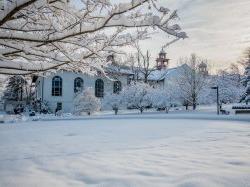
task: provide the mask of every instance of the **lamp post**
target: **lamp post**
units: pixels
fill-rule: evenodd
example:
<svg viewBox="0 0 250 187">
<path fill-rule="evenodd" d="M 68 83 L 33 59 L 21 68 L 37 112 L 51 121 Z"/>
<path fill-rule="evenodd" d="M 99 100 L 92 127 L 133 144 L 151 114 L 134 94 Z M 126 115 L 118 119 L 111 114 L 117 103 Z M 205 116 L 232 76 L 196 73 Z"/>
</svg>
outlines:
<svg viewBox="0 0 250 187">
<path fill-rule="evenodd" d="M 213 86 L 215 87 L 211 87 L 211 89 L 216 89 L 217 93 L 217 115 L 219 115 L 219 109 L 220 111 L 219 107 L 220 109 L 219 102 L 219 87 L 217 86 Z"/>
</svg>

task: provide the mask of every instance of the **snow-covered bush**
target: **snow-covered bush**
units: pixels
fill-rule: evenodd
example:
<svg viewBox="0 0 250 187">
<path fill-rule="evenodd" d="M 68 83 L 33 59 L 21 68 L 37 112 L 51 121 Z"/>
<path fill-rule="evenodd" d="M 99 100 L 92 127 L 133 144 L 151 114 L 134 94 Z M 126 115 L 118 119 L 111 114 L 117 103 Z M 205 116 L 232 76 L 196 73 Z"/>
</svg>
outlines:
<svg viewBox="0 0 250 187">
<path fill-rule="evenodd" d="M 154 89 L 151 95 L 151 98 L 153 107 L 157 109 L 158 110 L 164 110 L 168 113 L 169 110 L 171 106 L 171 95 L 169 90 L 163 89 Z"/>
<path fill-rule="evenodd" d="M 52 112 L 50 108 L 49 107 L 49 103 L 47 101 L 35 100 L 34 100 L 32 104 L 32 108 L 35 112 L 39 112 L 45 114 L 51 113 Z"/>
<path fill-rule="evenodd" d="M 148 84 L 140 82 L 135 82 L 137 83 L 132 83 L 132 84 L 124 88 L 121 94 L 123 98 L 123 102 L 127 105 L 128 108 L 135 108 L 139 110 L 140 110 L 141 114 L 143 112 L 145 108 L 153 106 L 152 105 L 152 98 L 151 100 L 152 94 L 152 87 Z"/>
<path fill-rule="evenodd" d="M 119 94 L 109 94 L 105 95 L 105 96 L 103 100 L 103 106 L 106 108 L 114 110 L 115 114 L 117 115 L 119 109 L 121 108 L 122 104 L 122 96 Z"/>
<path fill-rule="evenodd" d="M 89 115 L 94 112 L 97 111 L 101 110 L 100 109 L 101 104 L 99 99 L 95 97 L 94 92 L 92 88 L 87 88 L 81 93 L 80 93 L 75 97 L 74 102 L 74 110 L 76 115 L 80 115 L 84 112 L 88 114 Z"/>
</svg>

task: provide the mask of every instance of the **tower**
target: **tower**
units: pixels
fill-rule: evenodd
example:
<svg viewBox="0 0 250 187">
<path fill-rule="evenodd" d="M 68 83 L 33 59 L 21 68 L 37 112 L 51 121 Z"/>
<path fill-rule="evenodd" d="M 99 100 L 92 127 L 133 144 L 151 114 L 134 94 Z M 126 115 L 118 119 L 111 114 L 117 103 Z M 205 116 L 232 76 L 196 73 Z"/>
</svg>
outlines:
<svg viewBox="0 0 250 187">
<path fill-rule="evenodd" d="M 159 56 L 156 60 L 156 66 L 158 70 L 164 69 L 168 67 L 169 59 L 166 58 L 166 54 L 167 54 L 163 49 L 163 47 L 159 54 Z"/>
<path fill-rule="evenodd" d="M 205 76 L 207 76 L 208 75 L 207 64 L 203 62 L 201 62 L 198 67 L 198 69 L 199 73 L 200 73 Z"/>
</svg>

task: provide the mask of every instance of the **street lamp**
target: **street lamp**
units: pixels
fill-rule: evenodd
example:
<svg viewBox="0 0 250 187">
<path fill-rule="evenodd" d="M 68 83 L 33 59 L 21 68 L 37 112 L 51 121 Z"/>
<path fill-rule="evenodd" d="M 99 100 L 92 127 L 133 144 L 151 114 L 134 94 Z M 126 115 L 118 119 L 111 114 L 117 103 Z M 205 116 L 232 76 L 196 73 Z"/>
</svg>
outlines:
<svg viewBox="0 0 250 187">
<path fill-rule="evenodd" d="M 217 115 L 219 115 L 219 109 L 220 111 L 219 107 L 220 109 L 219 102 L 219 87 L 217 86 L 213 86 L 215 87 L 211 87 L 211 89 L 216 89 L 217 91 Z"/>
</svg>

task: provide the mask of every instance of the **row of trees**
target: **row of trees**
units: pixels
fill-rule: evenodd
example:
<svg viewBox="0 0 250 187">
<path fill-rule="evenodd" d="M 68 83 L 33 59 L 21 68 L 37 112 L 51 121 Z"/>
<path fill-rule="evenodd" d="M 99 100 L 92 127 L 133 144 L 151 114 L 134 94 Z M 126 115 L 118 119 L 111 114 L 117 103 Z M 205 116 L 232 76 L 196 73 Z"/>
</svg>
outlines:
<svg viewBox="0 0 250 187">
<path fill-rule="evenodd" d="M 154 88 L 147 84 L 143 82 L 137 82 L 133 83 L 125 88 L 118 94 L 110 94 L 105 96 L 101 103 L 100 99 L 96 98 L 92 89 L 90 88 L 85 89 L 82 93 L 79 93 L 76 97 L 74 101 L 75 110 L 75 114 L 80 114 L 84 112 L 90 115 L 92 112 L 100 110 L 101 107 L 114 110 L 116 115 L 121 108 L 138 109 L 142 113 L 147 108 L 154 108 L 168 112 L 169 109 L 172 103 L 174 103 L 173 96 L 170 92 L 164 89 Z"/>
<path fill-rule="evenodd" d="M 90 114 L 101 109 L 112 109 L 117 115 L 118 110 L 127 108 L 130 109 L 138 109 L 142 114 L 145 109 L 150 108 L 154 108 L 157 110 L 165 110 L 167 113 L 171 107 L 176 106 L 180 106 L 184 105 L 187 109 L 191 105 L 195 109 L 198 104 L 210 104 L 216 102 L 216 94 L 211 88 L 214 84 L 219 85 L 220 89 L 220 98 L 221 102 L 226 103 L 238 102 L 240 98 L 244 92 L 244 87 L 237 84 L 234 79 L 232 79 L 231 75 L 225 75 L 223 76 L 216 76 L 209 80 L 206 80 L 206 84 L 197 84 L 194 91 L 193 84 L 189 83 L 185 85 L 181 84 L 177 85 L 174 83 L 168 85 L 163 88 L 155 85 L 151 87 L 148 83 L 140 82 L 134 82 L 129 85 L 122 90 L 119 94 L 106 94 L 102 100 L 99 99 L 94 96 L 94 91 L 90 88 L 86 89 L 81 93 L 76 96 L 75 101 L 75 113 L 80 114 L 84 112 Z M 189 94 L 194 93 L 196 94 Z"/>
</svg>

